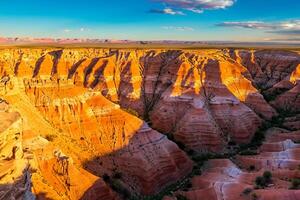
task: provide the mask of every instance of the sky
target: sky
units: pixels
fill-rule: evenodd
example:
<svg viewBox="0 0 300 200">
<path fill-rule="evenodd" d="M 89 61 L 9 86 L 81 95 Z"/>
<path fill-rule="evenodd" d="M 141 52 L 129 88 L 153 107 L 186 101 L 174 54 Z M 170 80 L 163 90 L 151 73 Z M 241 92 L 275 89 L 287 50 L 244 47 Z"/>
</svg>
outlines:
<svg viewBox="0 0 300 200">
<path fill-rule="evenodd" d="M 0 0 L 0 37 L 75 38 L 144 40 L 173 40 L 196 41 L 283 41 L 300 42 L 300 0 Z"/>
</svg>

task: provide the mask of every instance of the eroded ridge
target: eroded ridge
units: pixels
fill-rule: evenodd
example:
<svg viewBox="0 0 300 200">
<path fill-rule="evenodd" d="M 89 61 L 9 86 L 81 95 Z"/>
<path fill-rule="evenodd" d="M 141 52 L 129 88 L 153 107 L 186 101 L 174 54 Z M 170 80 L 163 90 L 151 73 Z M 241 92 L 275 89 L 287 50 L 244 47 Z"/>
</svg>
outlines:
<svg viewBox="0 0 300 200">
<path fill-rule="evenodd" d="M 10 62 L 14 62 L 12 55 L 4 54 L 4 61 L 2 66 L 3 82 L 1 89 L 1 94 L 5 100 L 17 109 L 25 123 L 23 130 L 26 151 L 33 153 L 29 163 L 32 170 L 32 183 L 35 194 L 40 198 L 44 195 L 48 198 L 58 199 L 59 197 L 67 199 L 90 199 L 94 197 L 115 200 L 116 196 L 103 181 L 99 176 L 114 176 L 122 173 L 122 177 L 118 184 L 130 191 L 147 195 L 157 193 L 164 187 L 176 181 L 191 171 L 192 163 L 182 150 L 178 148 L 176 144 L 168 140 L 167 137 L 150 128 L 145 122 L 120 109 L 120 106 L 106 99 L 99 90 L 88 89 L 85 82 L 79 83 L 74 80 L 70 79 L 74 66 L 69 65 L 67 61 L 63 60 L 63 51 L 38 51 L 36 55 L 34 50 L 28 55 L 22 54 L 22 58 L 18 61 L 13 71 Z M 89 69 L 98 63 L 99 59 L 92 58 L 86 69 L 83 73 L 88 74 Z"/>
<path fill-rule="evenodd" d="M 300 154 L 300 131 L 290 131 L 279 128 L 270 128 L 266 133 L 266 139 L 259 149 L 258 154 L 254 155 L 239 155 L 235 156 L 230 159 L 214 159 L 207 162 L 203 168 L 203 175 L 192 177 L 192 186 L 186 191 L 177 191 L 174 196 L 180 197 L 185 197 L 190 200 L 198 199 L 211 200 L 226 200 L 265 199 L 287 199 L 296 200 L 300 198 L 300 193 L 298 181 L 300 177 Z M 165 197 L 166 200 L 175 198 L 172 197 Z"/>
<path fill-rule="evenodd" d="M 230 192 L 250 187 L 254 176 L 264 170 L 271 170 L 274 174 L 274 180 L 280 179 L 280 173 L 297 179 L 298 154 L 299 147 L 297 143 L 299 125 L 299 63 L 300 57 L 298 52 L 265 50 L 266 51 L 225 49 L 219 50 L 195 50 L 75 49 L 57 49 L 53 48 L 19 49 L 0 49 L 0 91 L 1 103 L 7 107 L 1 115 L 4 123 L 0 127 L 4 163 L 9 161 L 14 179 L 20 177 L 22 190 L 10 191 L 4 195 L 19 194 L 35 195 L 39 198 L 88 199 L 100 198 L 107 199 L 129 198 L 130 194 L 139 196 L 156 194 L 173 183 L 183 180 L 192 171 L 193 163 L 183 150 L 200 153 L 208 152 L 223 153 L 230 153 L 232 144 L 236 145 L 249 143 L 261 125 L 267 122 L 272 122 L 285 112 L 293 114 L 280 119 L 281 126 L 295 132 L 287 134 L 270 134 L 260 150 L 260 154 L 253 156 L 237 156 L 233 163 L 228 160 L 210 161 L 208 165 L 220 166 L 212 169 L 213 173 L 193 178 L 193 189 L 183 194 L 190 198 L 201 198 L 202 192 L 207 191 L 212 198 L 223 199 L 239 198 Z M 4 175 L 0 180 L 6 188 L 20 183 L 9 181 L 12 177 Z M 284 180 L 278 187 L 287 195 L 299 194 L 288 190 Z M 257 172 L 244 172 L 250 167 L 254 167 Z M 14 123 L 16 127 L 11 133 L 6 133 Z M 261 191 L 261 195 L 268 195 Z M 233 186 L 242 183 L 239 187 Z"/>
</svg>

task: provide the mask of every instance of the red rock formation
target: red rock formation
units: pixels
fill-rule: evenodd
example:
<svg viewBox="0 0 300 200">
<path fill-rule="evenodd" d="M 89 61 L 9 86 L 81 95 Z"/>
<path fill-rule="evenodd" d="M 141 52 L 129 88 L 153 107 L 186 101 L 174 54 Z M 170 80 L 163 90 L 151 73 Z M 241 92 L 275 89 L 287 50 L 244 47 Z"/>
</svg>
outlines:
<svg viewBox="0 0 300 200">
<path fill-rule="evenodd" d="M 294 52 L 274 50 L 261 50 L 259 51 L 236 51 L 235 53 L 241 64 L 247 68 L 250 73 L 253 80 L 256 86 L 263 89 L 270 88 L 279 82 L 290 76 L 292 72 L 296 69 L 300 61 L 300 57 L 298 53 Z"/>
<path fill-rule="evenodd" d="M 42 177 L 49 181 L 48 185 L 52 186 L 54 190 L 49 190 L 50 196 L 65 194 L 67 198 L 77 199 L 81 196 L 87 198 L 97 193 L 107 197 L 113 198 L 104 184 L 90 173 L 100 176 L 106 173 L 112 175 L 116 172 L 122 173 L 122 179 L 128 189 L 145 194 L 152 194 L 158 192 L 164 187 L 176 181 L 191 171 L 192 163 L 184 153 L 175 144 L 159 133 L 150 128 L 141 120 L 121 110 L 119 106 L 105 99 L 100 92 L 90 90 L 84 87 L 90 85 L 89 74 L 94 67 L 102 67 L 102 61 L 97 58 L 92 58 L 89 65 L 80 73 L 80 66 L 72 66 L 68 57 L 68 53 L 59 50 L 51 51 L 36 50 L 36 55 L 23 54 L 14 71 L 17 80 L 11 82 L 15 85 L 21 84 L 21 88 L 15 87 L 5 95 L 5 99 L 16 106 L 24 118 L 29 121 L 29 125 L 36 133 L 50 141 L 49 154 L 49 159 L 43 151 L 36 154 L 38 162 L 37 167 Z M 69 166 L 62 177 L 53 171 L 51 166 L 61 165 L 52 154 L 56 147 L 60 149 L 73 161 L 75 166 L 84 166 L 87 171 L 77 167 Z M 46 192 L 47 185 L 42 188 L 38 177 L 34 182 L 36 193 Z M 79 186 L 76 176 L 87 176 L 87 180 Z M 67 79 L 73 77 L 73 69 L 76 68 L 73 80 Z M 77 78 L 84 74 L 84 80 Z M 73 183 L 78 186 L 74 187 L 68 187 Z M 90 188 L 88 193 L 82 193 Z M 93 185 L 93 181 L 98 183 Z"/>
<path fill-rule="evenodd" d="M 299 84 L 298 85 L 299 75 L 300 57 L 298 52 L 281 51 L 267 50 L 252 52 L 254 51 L 238 51 L 233 53 L 239 58 L 234 58 L 240 61 L 240 63 L 246 67 L 250 73 L 256 87 L 262 89 L 265 97 L 266 97 L 270 100 L 275 100 L 270 103 L 278 109 L 283 110 L 291 110 L 296 112 L 300 111 L 299 110 Z"/>
<path fill-rule="evenodd" d="M 24 50 L 18 59 L 14 72 L 20 76 L 35 78 L 30 80 L 24 78 L 26 88 L 41 84 L 46 84 L 50 85 L 57 81 L 58 88 L 68 84 L 70 88 L 74 84 L 80 87 L 84 86 L 99 91 L 108 98 L 124 107 L 136 110 L 141 117 L 150 121 L 156 129 L 164 133 L 174 134 L 175 138 L 187 146 L 196 150 L 220 150 L 230 139 L 239 142 L 248 142 L 260 124 L 259 119 L 245 104 L 266 118 L 269 119 L 277 113 L 268 105 L 257 91 L 244 76 L 247 69 L 234 62 L 220 51 L 216 50 L 187 52 L 179 51 L 165 51 L 161 50 L 151 51 L 127 51 L 123 50 L 113 51 L 88 49 L 90 50 Z M 191 117 L 193 112 L 196 116 L 202 115 L 203 119 L 196 117 L 198 121 L 189 120 L 185 125 L 183 115 Z M 170 115 L 169 112 L 174 113 L 174 104 L 182 108 L 182 112 L 177 110 L 175 115 Z M 42 95 L 39 89 L 35 89 L 33 96 Z M 190 128 L 190 123 L 197 124 L 198 128 Z M 236 120 L 248 121 L 246 123 L 240 123 Z M 175 124 L 182 124 L 176 128 Z M 207 105 L 207 98 L 210 102 Z M 56 120 L 61 123 L 60 119 Z"/>
<path fill-rule="evenodd" d="M 269 142 L 274 140 L 273 137 L 284 135 L 286 137 L 293 138 L 294 135 L 300 136 L 299 133 L 277 133 L 269 137 L 266 142 L 262 145 L 260 154 L 253 156 L 238 156 L 236 162 L 245 169 L 250 169 L 251 165 L 254 171 L 245 172 L 240 169 L 228 159 L 221 159 L 211 160 L 206 163 L 204 173 L 200 176 L 195 176 L 192 180 L 192 186 L 187 192 L 179 191 L 174 194 L 177 195 L 182 195 L 191 200 L 195 199 L 205 199 L 210 200 L 229 199 L 227 200 L 246 199 L 255 196 L 260 199 L 296 199 L 299 197 L 300 191 L 287 190 L 290 186 L 290 184 L 287 180 L 300 177 L 300 173 L 298 169 L 300 163 L 299 161 L 300 145 L 293 143 L 291 139 L 278 142 Z M 254 185 L 256 177 L 261 176 L 265 170 L 270 170 L 272 174 L 272 183 L 267 185 L 267 188 L 258 189 L 254 188 Z"/>
<path fill-rule="evenodd" d="M 22 144 L 26 152 L 25 157 L 30 159 L 29 165 L 35 170 L 31 177 L 33 191 L 38 197 L 80 199 L 92 199 L 96 197 L 104 199 L 116 199 L 117 197 L 99 177 L 106 174 L 112 177 L 116 174 L 121 174 L 120 185 L 133 192 L 144 194 L 154 194 L 188 174 L 192 168 L 192 162 L 178 146 L 167 138 L 166 134 L 189 148 L 199 152 L 206 151 L 223 152 L 229 142 L 248 143 L 262 122 L 262 118 L 268 120 L 277 115 L 275 109 L 268 104 L 259 88 L 275 108 L 282 109 L 286 103 L 296 111 L 300 108 L 298 95 L 299 57 L 298 52 L 273 51 L 193 50 L 120 50 L 98 49 L 49 49 L 0 49 L 0 96 L 17 110 L 18 114 L 2 113 L 3 122 L 0 127 L 0 132 L 4 132 L 16 121 L 22 119 L 22 126 L 18 125 L 23 135 L 21 139 L 10 143 L 3 151 L 8 158 L 15 154 L 12 146 Z M 242 165 L 246 167 L 251 163 L 259 168 L 282 167 L 295 169 L 299 163 L 298 145 L 293 143 L 298 137 L 298 133 L 282 134 L 278 133 L 270 137 L 261 149 L 262 153 L 257 156 L 237 158 Z M 231 163 L 221 161 L 225 167 L 214 169 L 223 171 L 215 178 L 214 173 L 195 180 L 195 190 L 188 192 L 187 196 L 194 198 L 203 194 L 212 199 L 225 195 L 227 199 L 239 199 L 238 193 L 248 186 L 253 177 L 246 175 L 245 181 L 236 181 L 231 173 L 223 173 L 228 167 L 235 172 L 240 170 Z M 292 129 L 298 129 L 299 120 L 295 117 L 284 121 L 283 126 Z M 293 171 L 281 172 L 294 178 Z M 26 177 L 19 171 L 15 177 Z M 294 195 L 290 192 L 282 191 L 288 195 Z M 268 99 L 267 94 L 275 97 Z M 13 163 L 10 168 L 17 168 Z M 267 195 L 262 190 L 261 195 Z"/>
</svg>

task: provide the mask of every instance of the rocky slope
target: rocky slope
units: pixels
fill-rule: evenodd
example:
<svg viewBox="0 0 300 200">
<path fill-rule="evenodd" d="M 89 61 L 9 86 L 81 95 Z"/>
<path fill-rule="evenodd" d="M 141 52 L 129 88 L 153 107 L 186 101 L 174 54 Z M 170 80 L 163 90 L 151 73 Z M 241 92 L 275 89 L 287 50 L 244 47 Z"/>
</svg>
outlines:
<svg viewBox="0 0 300 200">
<path fill-rule="evenodd" d="M 299 171 L 300 161 L 299 157 L 300 149 L 300 131 L 291 132 L 287 132 L 287 130 L 275 128 L 271 128 L 266 133 L 267 137 L 266 140 L 260 148 L 259 154 L 249 156 L 239 155 L 230 159 L 214 159 L 209 161 L 205 164 L 202 176 L 196 176 L 192 178 L 192 187 L 187 191 L 177 191 L 176 196 L 182 195 L 190 200 L 198 199 L 209 200 L 218 200 L 222 199 L 226 200 L 263 199 L 263 200 L 274 199 L 284 200 L 285 199 L 298 200 L 300 197 L 300 192 L 293 180 L 299 180 L 300 176 L 300 169 Z M 264 185 L 259 185 L 258 177 L 260 177 L 267 172 L 271 174 L 270 180 Z M 165 197 L 166 200 L 170 200 L 175 198 L 169 197 Z M 236 163 L 235 165 L 232 160 Z"/>
<path fill-rule="evenodd" d="M 173 141 L 183 148 L 198 152 L 228 152 L 230 143 L 240 144 L 250 142 L 255 133 L 264 121 L 271 120 L 284 110 L 299 111 L 299 71 L 300 57 L 298 52 L 233 50 L 229 49 L 217 50 L 149 50 L 73 49 L 19 49 L 0 49 L 0 96 L 4 101 L 5 107 L 13 107 L 13 114 L 4 110 L 2 118 L 4 123 L 0 128 L 3 146 L 0 151 L 6 161 L 9 155 L 12 163 L 25 163 L 15 177 L 25 177 L 26 186 L 24 191 L 31 191 L 39 198 L 66 199 L 110 199 L 127 198 L 127 192 L 145 195 L 157 194 L 167 186 L 180 180 L 191 172 L 193 164 L 189 158 Z M 299 129 L 299 118 L 294 115 L 285 119 L 283 125 L 288 128 Z M 5 132 L 17 120 L 15 133 L 11 135 Z M 5 188 L 17 183 L 10 182 L 1 176 L 0 181 L 6 184 Z M 16 141 L 10 142 L 8 138 L 13 138 L 16 133 L 22 134 Z M 110 187 L 123 194 L 119 196 Z M 6 194 L 17 194 L 17 190 Z M 18 149 L 20 156 L 14 156 Z M 11 169 L 18 168 L 11 163 Z"/>
<path fill-rule="evenodd" d="M 300 67 L 300 58 L 298 52 L 280 51 L 268 51 L 264 50 L 264 51 L 249 52 L 245 51 L 235 51 L 231 52 L 231 57 L 239 62 L 245 66 L 251 74 L 253 81 L 254 85 L 261 90 L 267 100 L 271 101 L 271 105 L 280 110 L 290 110 L 299 111 L 299 83 L 298 85 L 300 75 L 299 71 Z"/>
</svg>

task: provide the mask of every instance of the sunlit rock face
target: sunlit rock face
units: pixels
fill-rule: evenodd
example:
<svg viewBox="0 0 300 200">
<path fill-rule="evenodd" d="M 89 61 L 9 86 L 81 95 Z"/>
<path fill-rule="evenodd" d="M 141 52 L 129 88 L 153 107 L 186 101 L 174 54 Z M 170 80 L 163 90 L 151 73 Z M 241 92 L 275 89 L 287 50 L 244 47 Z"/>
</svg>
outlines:
<svg viewBox="0 0 300 200">
<path fill-rule="evenodd" d="M 21 52 L 14 50 L 3 51 L 2 80 L 9 79 L 1 88 L 1 97 L 16 108 L 26 123 L 25 133 L 26 139 L 34 143 L 28 142 L 28 151 L 32 151 L 34 159 L 31 164 L 35 171 L 32 175 L 32 185 L 36 195 L 42 198 L 43 194 L 50 198 L 57 199 L 61 196 L 67 199 L 90 199 L 94 197 L 102 199 L 116 199 L 115 195 L 99 177 L 105 174 L 112 176 L 116 173 L 122 174 L 122 180 L 127 189 L 136 193 L 147 194 L 155 194 L 170 184 L 175 182 L 190 172 L 192 168 L 192 163 L 182 150 L 165 136 L 152 129 L 142 120 L 120 109 L 119 105 L 111 102 L 102 95 L 103 90 L 95 90 L 90 84 L 89 75 L 95 67 L 101 67 L 107 62 L 99 59 L 111 54 L 109 52 L 82 50 L 77 51 L 45 50 L 25 50 Z M 118 98 L 112 90 L 107 93 L 112 98 Z M 116 63 L 110 56 L 108 62 Z M 108 81 L 106 89 L 112 87 Z M 109 80 L 110 76 L 104 77 Z M 107 73 L 111 73 L 109 68 Z M 15 56 L 19 59 L 14 60 Z"/>
<path fill-rule="evenodd" d="M 248 143 L 264 119 L 268 120 L 277 115 L 275 109 L 268 104 L 259 90 L 262 83 L 273 95 L 273 88 L 285 88 L 284 92 L 272 99 L 271 105 L 279 109 L 287 100 L 297 105 L 298 100 L 293 99 L 299 92 L 299 54 L 294 52 L 211 50 L 149 50 L 73 49 L 0 49 L 0 98 L 5 100 L 5 106 L 14 108 L 13 115 L 3 111 L 3 122 L 0 127 L 0 132 L 14 138 L 19 131 L 22 136 L 15 140 L 2 139 L 10 144 L 1 153 L 5 158 L 15 153 L 15 161 L 20 154 L 19 164 L 25 156 L 28 162 L 20 167 L 20 172 L 12 177 L 25 177 L 32 192 L 38 197 L 74 199 L 118 199 L 118 197 L 100 177 L 106 175 L 111 177 L 117 174 L 122 174 L 120 182 L 130 191 L 146 195 L 154 194 L 190 173 L 193 163 L 187 156 L 170 138 L 192 150 L 200 152 L 223 152 L 227 147 L 229 142 Z M 16 121 L 17 129 L 12 134 L 4 132 Z M 3 183 L 16 184 L 3 178 Z M 17 168 L 13 163 L 10 168 Z"/>
<path fill-rule="evenodd" d="M 25 194 L 29 199 L 35 198 L 31 192 L 30 175 L 27 168 L 26 160 L 24 156 L 22 140 L 22 125 L 23 123 L 19 113 L 14 110 L 5 102 L 1 100 L 0 105 L 0 138 L 1 150 L 0 165 L 1 163 L 0 172 L 0 199 L 10 199 L 14 198 L 18 199 L 22 199 Z"/>
</svg>

